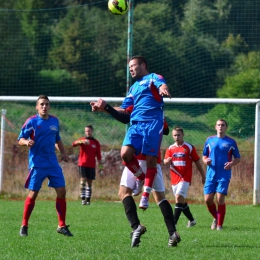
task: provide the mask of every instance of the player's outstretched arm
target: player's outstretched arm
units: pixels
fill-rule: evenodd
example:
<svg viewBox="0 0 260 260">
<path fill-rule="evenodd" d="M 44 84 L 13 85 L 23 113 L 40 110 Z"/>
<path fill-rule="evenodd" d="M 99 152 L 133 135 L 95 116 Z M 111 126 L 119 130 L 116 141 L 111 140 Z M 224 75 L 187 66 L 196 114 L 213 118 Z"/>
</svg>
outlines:
<svg viewBox="0 0 260 260">
<path fill-rule="evenodd" d="M 90 104 L 92 108 L 92 111 L 104 111 L 108 113 L 112 116 L 118 121 L 122 123 L 126 124 L 130 122 L 130 114 L 125 111 L 126 110 L 119 107 L 116 107 L 114 108 L 107 104 L 105 100 L 101 99 L 100 98 L 97 102 L 92 101 Z"/>
<path fill-rule="evenodd" d="M 106 104 L 105 109 L 105 111 L 115 118 L 118 121 L 122 123 L 126 124 L 130 122 L 130 114 L 125 112 L 125 110 L 117 107 L 116 109 L 112 107 L 108 104 Z"/>
<path fill-rule="evenodd" d="M 169 96 L 171 99 L 171 94 L 170 93 L 167 85 L 166 84 L 162 84 L 159 88 L 159 94 L 162 96 Z"/>
</svg>

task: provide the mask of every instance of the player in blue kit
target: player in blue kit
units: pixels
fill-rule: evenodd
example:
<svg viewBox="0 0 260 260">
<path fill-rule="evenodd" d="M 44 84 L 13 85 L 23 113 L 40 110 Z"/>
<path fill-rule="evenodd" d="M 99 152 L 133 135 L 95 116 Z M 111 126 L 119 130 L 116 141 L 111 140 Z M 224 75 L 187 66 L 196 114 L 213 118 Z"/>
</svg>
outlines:
<svg viewBox="0 0 260 260">
<path fill-rule="evenodd" d="M 238 147 L 235 140 L 225 135 L 228 127 L 227 122 L 222 119 L 217 120 L 215 128 L 217 132 L 217 135 L 208 137 L 205 143 L 203 153 L 203 162 L 207 165 L 206 180 L 204 187 L 204 196 L 206 204 L 209 211 L 214 218 L 211 227 L 211 229 L 223 230 L 222 229 L 226 212 L 225 196 L 227 195 L 230 181 L 231 177 L 231 168 L 240 162 L 240 155 Z M 214 199 L 215 193 L 217 199 L 218 209 L 216 206 Z"/>
<path fill-rule="evenodd" d="M 66 197 L 65 180 L 60 166 L 59 165 L 55 151 L 55 146 L 61 152 L 63 160 L 67 162 L 69 158 L 68 158 L 59 134 L 59 121 L 57 117 L 50 115 L 49 116 L 50 104 L 48 97 L 44 95 L 40 95 L 37 100 L 36 105 L 37 114 L 28 118 L 22 127 L 18 140 L 19 145 L 28 146 L 29 150 L 28 159 L 29 157 L 29 166 L 28 164 L 29 172 L 24 187 L 29 189 L 29 193 L 25 201 L 23 214 L 22 225 L 20 231 L 21 236 L 28 236 L 28 224 L 30 216 L 34 208 L 36 199 L 41 188 L 43 182 L 47 177 L 49 180 L 48 186 L 54 188 L 57 194 L 56 203 L 56 207 L 58 218 L 58 225 L 57 232 L 66 236 L 73 236 L 69 230 L 65 222 L 66 214 Z"/>
<path fill-rule="evenodd" d="M 134 107 L 130 119 L 130 126 L 127 132 L 121 148 L 121 156 L 124 164 L 137 178 L 135 196 L 141 193 L 143 184 L 144 186 L 144 190 L 140 201 L 139 208 L 146 210 L 149 205 L 149 196 L 151 192 L 154 179 L 157 171 L 156 166 L 158 153 L 160 148 L 163 132 L 163 124 L 164 120 L 163 109 L 163 96 L 171 96 L 164 78 L 160 75 L 153 73 L 149 73 L 147 63 L 144 57 L 140 56 L 133 56 L 129 62 L 129 70 L 132 78 L 136 80 L 134 84 L 130 88 L 129 92 L 123 102 L 121 108 L 125 109 L 133 105 Z M 146 155 L 146 159 L 147 169 L 146 174 L 144 174 L 135 156 L 141 153 Z"/>
</svg>

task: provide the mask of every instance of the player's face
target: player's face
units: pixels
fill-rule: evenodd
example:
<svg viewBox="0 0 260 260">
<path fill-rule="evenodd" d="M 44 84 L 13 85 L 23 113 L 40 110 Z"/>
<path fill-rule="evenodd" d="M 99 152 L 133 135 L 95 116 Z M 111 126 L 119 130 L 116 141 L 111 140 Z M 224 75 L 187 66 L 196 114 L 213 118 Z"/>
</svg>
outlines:
<svg viewBox="0 0 260 260">
<path fill-rule="evenodd" d="M 147 74 L 146 68 L 144 63 L 140 64 L 138 64 L 138 60 L 136 59 L 134 59 L 129 62 L 129 71 L 132 77 L 132 78 L 137 79 L 142 78 L 143 76 Z"/>
<path fill-rule="evenodd" d="M 36 106 L 36 111 L 37 109 L 39 116 L 40 114 L 40 117 L 44 118 L 48 118 L 50 107 L 50 105 L 49 100 L 43 99 L 39 99 Z"/>
<path fill-rule="evenodd" d="M 215 128 L 217 132 L 217 134 L 224 135 L 227 129 L 226 123 L 223 121 L 217 121 L 216 124 Z"/>
<path fill-rule="evenodd" d="M 181 145 L 183 142 L 184 134 L 180 131 L 173 130 L 172 132 L 172 136 L 175 142 L 178 144 L 180 143 Z"/>
<path fill-rule="evenodd" d="M 91 128 L 86 127 L 85 129 L 85 133 L 86 137 L 92 137 L 92 134 L 93 132 Z"/>
</svg>

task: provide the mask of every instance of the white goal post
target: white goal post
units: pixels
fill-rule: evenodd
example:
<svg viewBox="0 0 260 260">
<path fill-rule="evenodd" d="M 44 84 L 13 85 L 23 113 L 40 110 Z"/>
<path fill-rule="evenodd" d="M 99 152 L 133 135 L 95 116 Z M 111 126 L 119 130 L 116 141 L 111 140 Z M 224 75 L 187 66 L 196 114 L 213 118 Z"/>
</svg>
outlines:
<svg viewBox="0 0 260 260">
<path fill-rule="evenodd" d="M 254 176 L 253 199 L 253 205 L 257 205 L 259 202 L 259 194 L 260 156 L 260 104 L 259 106 L 260 99 L 242 99 L 208 98 L 165 98 L 164 101 L 165 103 L 180 104 L 241 104 L 239 105 L 246 104 L 252 104 L 256 105 L 255 120 L 254 159 Z M 50 101 L 63 102 L 83 102 L 85 103 L 97 100 L 100 98 L 98 97 L 53 97 L 49 96 Z M 0 101 L 4 102 L 5 101 L 30 101 L 28 102 L 36 101 L 38 97 L 32 96 L 0 96 Z M 122 102 L 124 98 L 122 97 L 115 98 L 111 97 L 100 97 L 108 102 Z M 1 140 L 0 160 L 2 158 L 4 149 L 2 137 Z M 0 179 L 1 181 L 3 174 L 3 167 L 0 167 Z M 0 192 L 2 189 L 2 182 L 0 181 Z M 3 110 L 2 111 L 2 118 L 4 117 Z M 1 132 L 1 137 L 3 136 L 2 130 Z M 3 165 L 1 160 L 0 165 Z M 3 127 L 1 124 L 1 130 Z"/>
</svg>

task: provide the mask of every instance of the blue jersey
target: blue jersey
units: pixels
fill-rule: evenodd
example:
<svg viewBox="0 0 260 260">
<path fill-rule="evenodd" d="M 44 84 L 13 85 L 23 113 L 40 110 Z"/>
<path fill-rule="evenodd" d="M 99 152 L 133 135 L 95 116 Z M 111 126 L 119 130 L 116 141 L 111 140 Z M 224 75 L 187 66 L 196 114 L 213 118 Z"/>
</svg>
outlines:
<svg viewBox="0 0 260 260">
<path fill-rule="evenodd" d="M 29 149 L 29 169 L 34 167 L 38 167 L 47 168 L 59 166 L 57 158 L 55 151 L 55 143 L 61 139 L 59 133 L 59 121 L 57 117 L 49 115 L 49 119 L 43 119 L 37 114 L 27 119 L 23 126 L 19 135 L 18 140 L 22 138 L 34 140 L 35 144 Z"/>
<path fill-rule="evenodd" d="M 136 121 L 150 121 L 155 119 L 163 122 L 163 99 L 161 95 L 159 95 L 159 87 L 163 84 L 167 84 L 163 77 L 159 75 L 154 73 L 150 73 L 135 82 L 130 88 L 129 92 L 120 107 L 125 109 L 132 105 L 134 106 L 133 111 L 130 118 L 131 122 Z"/>
<path fill-rule="evenodd" d="M 240 158 L 240 154 L 235 140 L 227 136 L 223 137 L 225 138 L 220 138 L 216 135 L 217 136 L 212 136 L 207 139 L 204 146 L 203 155 L 209 157 L 212 161 L 212 165 L 208 165 L 207 168 L 206 179 L 211 180 L 219 181 L 226 180 L 230 180 L 231 176 L 231 170 L 225 170 L 223 165 L 227 162 L 231 162 L 232 161 L 232 157 L 236 158 Z"/>
</svg>

